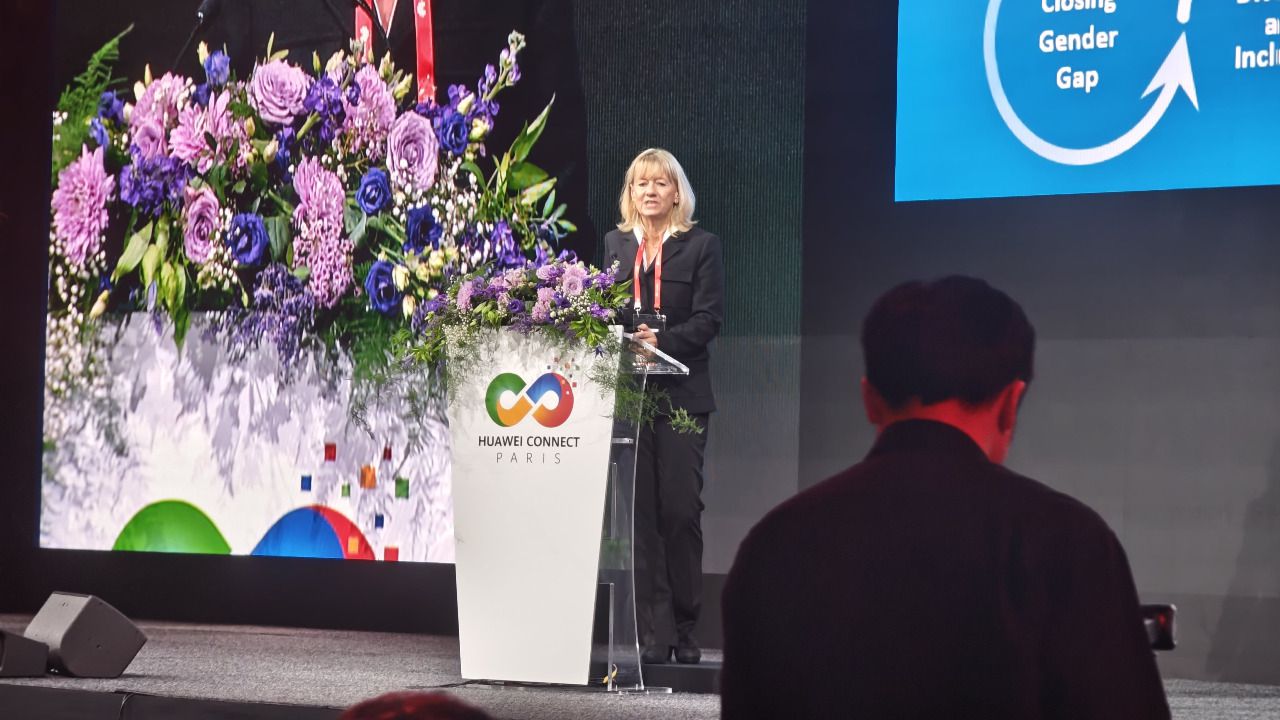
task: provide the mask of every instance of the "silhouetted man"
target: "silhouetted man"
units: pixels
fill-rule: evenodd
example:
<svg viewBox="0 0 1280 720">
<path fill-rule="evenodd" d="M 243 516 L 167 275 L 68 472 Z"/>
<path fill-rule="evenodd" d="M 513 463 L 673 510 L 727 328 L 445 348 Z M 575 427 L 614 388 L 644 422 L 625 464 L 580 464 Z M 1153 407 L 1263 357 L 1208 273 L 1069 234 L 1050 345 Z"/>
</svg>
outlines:
<svg viewBox="0 0 1280 720">
<path fill-rule="evenodd" d="M 861 387 L 868 418 L 880 435 L 864 461 L 794 497 L 768 514 L 742 542 L 723 595 L 725 655 L 722 683 L 723 718 L 742 718 L 1109 718 L 1135 720 L 1170 717 L 1162 684 L 1144 629 L 1132 576 L 1121 544 L 1100 517 L 1082 503 L 1002 467 L 1033 367 L 1034 331 L 1020 307 L 1006 295 L 975 278 L 951 277 L 930 283 L 908 282 L 880 297 L 865 320 L 862 335 L 866 374 Z"/>
</svg>

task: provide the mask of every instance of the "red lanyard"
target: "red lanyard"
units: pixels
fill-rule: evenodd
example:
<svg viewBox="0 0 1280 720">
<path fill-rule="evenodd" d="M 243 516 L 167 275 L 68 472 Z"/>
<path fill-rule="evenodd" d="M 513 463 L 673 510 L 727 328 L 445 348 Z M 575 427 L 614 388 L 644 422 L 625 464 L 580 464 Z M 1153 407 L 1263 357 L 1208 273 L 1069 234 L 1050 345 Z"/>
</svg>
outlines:
<svg viewBox="0 0 1280 720">
<path fill-rule="evenodd" d="M 640 285 L 644 246 L 645 241 L 641 240 L 637 253 L 633 273 L 634 306 L 637 311 L 642 309 Z M 656 313 L 661 311 L 661 282 L 662 268 L 663 244 L 659 245 L 654 264 L 654 303 L 653 308 Z"/>
<path fill-rule="evenodd" d="M 417 94 L 417 102 L 425 102 L 435 96 L 434 67 L 434 56 L 431 0 L 412 0 L 414 4 Z M 356 38 L 361 40 L 366 48 L 366 62 L 373 62 L 373 19 L 363 8 L 356 6 L 355 15 Z"/>
</svg>

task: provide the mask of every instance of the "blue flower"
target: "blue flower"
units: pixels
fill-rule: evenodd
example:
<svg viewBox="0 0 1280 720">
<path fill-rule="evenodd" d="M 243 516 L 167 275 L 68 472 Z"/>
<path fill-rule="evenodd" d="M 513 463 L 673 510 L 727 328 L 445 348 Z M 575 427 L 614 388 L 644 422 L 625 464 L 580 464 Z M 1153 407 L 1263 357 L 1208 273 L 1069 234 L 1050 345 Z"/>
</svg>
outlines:
<svg viewBox="0 0 1280 720">
<path fill-rule="evenodd" d="M 206 59 L 203 66 L 205 71 L 208 84 L 215 87 L 219 87 L 225 84 L 229 80 L 230 64 L 229 57 L 222 50 L 215 50 Z"/>
<path fill-rule="evenodd" d="M 342 91 L 335 81 L 326 75 L 313 83 L 303 104 L 305 109 L 326 118 L 336 118 L 340 120 L 346 115 L 342 102 Z"/>
<path fill-rule="evenodd" d="M 343 104 L 343 92 L 334 80 L 325 75 L 313 83 L 303 104 L 306 110 L 319 116 L 320 121 L 307 136 L 307 148 L 317 154 L 331 145 L 341 129 L 346 116 Z"/>
<path fill-rule="evenodd" d="M 409 210 L 406 225 L 406 238 L 402 249 L 406 252 L 424 253 L 429 245 L 433 249 L 438 249 L 443 229 L 436 221 L 433 211 L 429 205 Z"/>
<path fill-rule="evenodd" d="M 101 94 L 99 101 L 97 117 L 103 120 L 107 120 L 119 125 L 124 125 L 124 120 L 123 114 L 124 108 L 124 103 L 117 95 L 114 91 L 107 91 Z"/>
<path fill-rule="evenodd" d="M 192 96 L 193 102 L 200 107 L 207 107 L 210 99 L 211 91 L 210 84 L 204 83 L 196 86 Z"/>
<path fill-rule="evenodd" d="M 293 154 L 297 144 L 295 130 L 287 127 L 282 129 L 276 133 L 277 150 L 274 161 L 275 167 L 280 173 L 285 183 L 292 183 L 292 178 L 289 168 L 293 160 Z"/>
<path fill-rule="evenodd" d="M 384 170 L 377 168 L 370 168 L 362 178 L 357 195 L 357 201 L 359 206 L 366 215 L 374 215 L 386 209 L 391 201 L 392 194 L 388 175 Z"/>
<path fill-rule="evenodd" d="M 524 301 L 517 299 L 512 299 L 508 305 L 508 311 L 512 314 L 518 314 L 524 312 L 525 308 Z"/>
<path fill-rule="evenodd" d="M 188 175 L 183 165 L 175 159 L 163 156 L 159 156 L 151 159 L 136 158 L 135 162 L 122 168 L 120 179 L 120 194 L 123 201 L 136 208 L 140 214 L 159 216 L 166 201 L 177 207 L 182 197 L 182 193 L 186 185 Z"/>
<path fill-rule="evenodd" d="M 109 143 L 109 137 L 105 127 L 99 117 L 95 117 L 91 119 L 89 132 L 90 136 L 98 146 L 107 146 Z"/>
<path fill-rule="evenodd" d="M 392 316 L 400 311 L 403 293 L 396 287 L 393 274 L 394 266 L 389 261 L 379 260 L 373 263 L 366 277 L 364 286 L 372 307 L 377 311 L 385 315 Z"/>
<path fill-rule="evenodd" d="M 353 106 L 358 106 L 361 98 L 361 87 L 357 82 L 353 82 L 347 87 L 346 98 L 348 103 Z"/>
<path fill-rule="evenodd" d="M 547 264 L 550 260 L 550 248 L 544 240 L 536 244 L 535 249 L 534 267 L 539 268 Z"/>
<path fill-rule="evenodd" d="M 237 264 L 244 267 L 256 267 L 262 265 L 269 255 L 270 239 L 261 217 L 251 213 L 240 213 L 233 218 L 230 230 L 226 236 L 225 242 Z"/>
<path fill-rule="evenodd" d="M 490 238 L 494 255 L 501 267 L 516 267 L 524 264 L 524 257 L 509 225 L 504 221 L 499 221 L 495 226 Z"/>
<path fill-rule="evenodd" d="M 441 146 L 454 155 L 463 155 L 469 143 L 470 126 L 465 116 L 459 113 L 453 107 L 443 108 L 442 113 L 434 121 L 434 128 L 438 139 Z"/>
</svg>

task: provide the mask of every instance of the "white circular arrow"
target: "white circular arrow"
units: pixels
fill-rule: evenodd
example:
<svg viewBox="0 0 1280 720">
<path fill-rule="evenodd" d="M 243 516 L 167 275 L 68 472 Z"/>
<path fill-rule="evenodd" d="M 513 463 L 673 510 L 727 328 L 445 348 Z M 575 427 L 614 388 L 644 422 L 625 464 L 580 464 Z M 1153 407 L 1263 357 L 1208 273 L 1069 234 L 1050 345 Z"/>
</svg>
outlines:
<svg viewBox="0 0 1280 720">
<path fill-rule="evenodd" d="M 1133 147 L 1149 133 L 1163 116 L 1181 87 L 1198 111 L 1198 104 L 1185 33 L 1181 34 L 1141 97 L 1145 98 L 1159 87 L 1160 91 L 1155 102 L 1135 126 L 1116 139 L 1099 146 L 1088 148 L 1066 148 L 1051 143 L 1036 135 L 1018 116 L 1007 98 L 999 76 L 996 55 L 996 29 L 1001 0 L 990 0 L 984 27 L 984 56 L 987 79 L 993 99 L 1002 118 L 1010 130 L 1024 145 L 1037 154 L 1051 161 L 1067 165 L 1088 165 L 1104 162 L 1122 154 Z M 1179 10 L 1180 21 L 1184 5 L 1188 16 L 1191 3 L 1187 0 L 1181 0 Z"/>
</svg>

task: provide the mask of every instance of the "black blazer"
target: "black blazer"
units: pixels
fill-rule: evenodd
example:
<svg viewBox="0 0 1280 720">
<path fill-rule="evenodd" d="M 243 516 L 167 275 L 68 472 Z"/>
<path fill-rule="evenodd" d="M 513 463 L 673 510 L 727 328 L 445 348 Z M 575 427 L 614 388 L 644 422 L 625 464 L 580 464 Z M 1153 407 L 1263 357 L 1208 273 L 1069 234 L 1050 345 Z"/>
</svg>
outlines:
<svg viewBox="0 0 1280 720">
<path fill-rule="evenodd" d="M 921 718 L 1168 720 L 1170 713 L 1152 650 L 1148 645 L 1134 583 L 1123 548 L 1101 517 L 1082 503 L 994 463 L 960 429 L 933 421 L 906 421 L 886 428 L 864 461 L 790 499 L 768 514 L 742 542 L 723 591 L 724 659 L 722 681 L 722 718 Z"/>
<path fill-rule="evenodd" d="M 554 96 L 555 102 L 545 130 L 529 159 L 557 178 L 556 198 L 568 205 L 567 216 L 578 226 L 578 232 L 566 239 L 566 245 L 585 258 L 593 256 L 596 234 L 587 212 L 588 165 L 586 151 L 586 112 L 578 62 L 571 0 L 432 0 L 437 100 L 446 101 L 448 86 L 458 84 L 474 89 L 487 64 L 497 64 L 500 51 L 507 46 L 507 35 L 514 29 L 526 34 L 528 46 L 520 55 L 521 81 L 499 96 L 500 111 L 492 134 L 486 143 L 492 156 L 504 153 L 526 122 L 531 122 Z M 255 60 L 264 55 L 270 35 L 274 33 L 274 50 L 289 49 L 288 60 L 310 71 L 314 51 L 323 63 L 337 50 L 347 50 L 354 33 L 355 3 L 350 0 L 224 0 L 205 37 L 211 49 L 226 46 L 239 79 L 248 79 Z M 415 30 L 412 0 L 398 0 L 389 35 L 389 49 L 398 68 L 410 74 L 415 70 Z M 388 46 L 375 29 L 375 58 L 381 58 Z"/>
<path fill-rule="evenodd" d="M 716 410 L 709 370 L 709 345 L 718 333 L 724 316 L 724 275 L 721 242 L 717 236 L 696 226 L 686 233 L 675 233 L 663 246 L 662 311 L 667 317 L 667 329 L 657 335 L 658 348 L 688 366 L 689 376 L 654 376 L 648 383 L 667 391 L 673 408 L 682 408 L 692 414 L 708 413 Z M 615 229 L 604 236 L 603 266 L 607 268 L 616 260 L 619 264 L 617 279 L 618 283 L 631 282 L 638 245 L 634 233 Z M 652 266 L 640 277 L 643 310 L 652 311 L 654 271 Z M 633 306 L 629 303 L 622 319 L 629 326 Z"/>
</svg>

